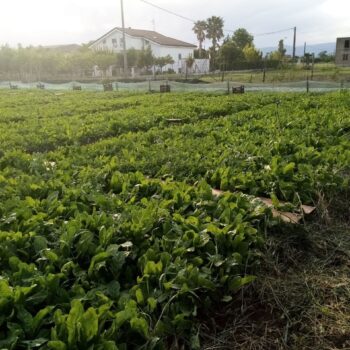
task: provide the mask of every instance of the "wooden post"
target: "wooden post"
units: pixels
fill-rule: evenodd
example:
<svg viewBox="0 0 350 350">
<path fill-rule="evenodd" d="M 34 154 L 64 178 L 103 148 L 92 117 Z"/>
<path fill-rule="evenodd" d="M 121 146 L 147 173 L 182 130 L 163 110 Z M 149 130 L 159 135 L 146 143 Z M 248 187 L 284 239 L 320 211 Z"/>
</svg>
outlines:
<svg viewBox="0 0 350 350">
<path fill-rule="evenodd" d="M 263 83 L 265 83 L 266 77 L 266 68 L 264 68 L 263 71 Z"/>
<path fill-rule="evenodd" d="M 307 93 L 309 93 L 309 77 L 307 74 L 306 88 Z"/>
<path fill-rule="evenodd" d="M 228 80 L 227 83 L 227 94 L 230 94 L 230 84 Z"/>
</svg>

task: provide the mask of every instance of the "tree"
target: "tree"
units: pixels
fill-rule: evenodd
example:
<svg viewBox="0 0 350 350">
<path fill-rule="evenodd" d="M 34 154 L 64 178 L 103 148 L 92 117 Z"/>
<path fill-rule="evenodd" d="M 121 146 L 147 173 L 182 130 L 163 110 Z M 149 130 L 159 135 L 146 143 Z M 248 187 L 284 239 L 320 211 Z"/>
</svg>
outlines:
<svg viewBox="0 0 350 350">
<path fill-rule="evenodd" d="M 194 52 L 194 58 L 197 59 L 208 59 L 209 57 L 209 51 L 202 48 L 201 52 L 200 54 L 199 49 L 195 49 Z"/>
<path fill-rule="evenodd" d="M 131 48 L 127 50 L 127 59 L 129 67 L 135 67 L 137 64 L 139 52 L 135 49 L 133 48 Z"/>
<path fill-rule="evenodd" d="M 93 63 L 98 66 L 98 68 L 102 71 L 102 75 L 105 76 L 105 74 L 108 68 L 113 65 L 116 64 L 117 58 L 115 54 L 111 52 L 107 51 L 96 51 L 93 58 Z"/>
<path fill-rule="evenodd" d="M 192 68 L 194 63 L 195 63 L 195 60 L 191 54 L 186 60 L 186 66 L 190 69 Z"/>
<path fill-rule="evenodd" d="M 322 62 L 326 62 L 326 63 L 334 61 L 334 54 L 327 54 L 329 53 L 325 50 L 326 51 L 321 51 L 318 55 L 319 61 Z"/>
<path fill-rule="evenodd" d="M 281 59 L 283 59 L 285 55 L 286 51 L 285 46 L 284 48 L 284 43 L 283 39 L 281 39 L 278 44 L 278 51 L 280 55 Z"/>
<path fill-rule="evenodd" d="M 256 49 L 254 45 L 255 44 L 247 44 L 243 49 L 243 53 L 246 61 L 249 62 L 257 62 L 261 60 L 262 58 L 262 52 Z"/>
<path fill-rule="evenodd" d="M 200 21 L 196 21 L 193 28 L 192 29 L 196 35 L 197 39 L 199 43 L 199 58 L 203 58 L 202 57 L 203 41 L 204 43 L 206 36 L 207 25 L 207 22 L 203 20 L 198 20 Z"/>
<path fill-rule="evenodd" d="M 217 16 L 213 16 L 207 19 L 207 30 L 206 37 L 212 41 L 212 45 L 209 50 L 210 54 L 210 61 L 211 69 L 215 69 L 216 63 L 217 51 L 219 47 L 219 42 L 223 37 L 224 36 L 223 29 L 224 22 L 222 18 Z"/>
<path fill-rule="evenodd" d="M 242 51 L 237 47 L 236 43 L 232 40 L 226 40 L 224 44 L 220 47 L 219 54 L 219 61 L 220 63 L 226 70 L 231 69 L 231 66 L 233 62 L 242 61 L 244 58 Z"/>
<path fill-rule="evenodd" d="M 168 65 L 169 64 L 174 64 L 174 62 L 173 58 L 169 55 L 166 56 L 155 58 L 155 65 L 159 66 L 159 67 L 162 73 L 162 71 L 164 66 Z"/>
<path fill-rule="evenodd" d="M 206 37 L 212 41 L 212 51 L 216 51 L 218 47 L 219 42 L 224 36 L 223 30 L 224 22 L 223 18 L 215 16 L 213 16 L 207 19 L 207 28 Z"/>
<path fill-rule="evenodd" d="M 238 48 L 240 48 L 242 51 L 247 45 L 252 46 L 253 44 L 254 38 L 247 30 L 243 28 L 238 28 L 234 33 L 232 39 L 236 44 Z"/>
<path fill-rule="evenodd" d="M 278 49 L 270 54 L 270 59 L 273 60 L 278 61 L 282 61 L 285 55 L 286 51 L 286 49 L 284 47 L 284 43 L 283 39 L 281 39 L 278 44 Z"/>
<path fill-rule="evenodd" d="M 154 65 L 155 58 L 154 57 L 151 49 L 149 46 L 145 49 L 140 51 L 138 57 L 137 62 L 137 66 L 140 68 L 145 68 L 145 66 L 147 70 Z"/>
</svg>

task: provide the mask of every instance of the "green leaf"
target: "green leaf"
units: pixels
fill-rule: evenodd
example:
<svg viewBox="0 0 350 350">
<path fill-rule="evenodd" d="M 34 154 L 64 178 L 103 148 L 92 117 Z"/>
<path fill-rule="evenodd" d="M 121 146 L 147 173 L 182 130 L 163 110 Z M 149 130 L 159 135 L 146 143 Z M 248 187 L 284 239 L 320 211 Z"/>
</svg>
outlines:
<svg viewBox="0 0 350 350">
<path fill-rule="evenodd" d="M 229 283 L 229 290 L 234 291 L 234 292 L 238 290 L 243 286 L 252 282 L 256 279 L 256 276 L 248 275 L 244 277 L 236 277 L 232 280 Z"/>
<path fill-rule="evenodd" d="M 9 285 L 8 282 L 1 277 L 0 280 L 0 295 L 3 297 L 11 296 L 12 294 L 12 289 Z"/>
<path fill-rule="evenodd" d="M 26 310 L 23 305 L 18 305 L 16 306 L 17 310 L 17 318 L 21 321 L 22 325 L 22 327 L 26 333 L 29 333 L 31 331 L 33 322 L 33 318 L 31 314 L 31 313 Z"/>
<path fill-rule="evenodd" d="M 35 238 L 34 236 L 33 246 L 35 250 L 36 253 L 38 253 L 43 250 L 47 248 L 47 241 L 45 237 L 40 236 L 36 236 Z"/>
<path fill-rule="evenodd" d="M 147 262 L 144 269 L 144 274 L 153 275 L 161 274 L 161 273 L 163 269 L 163 265 L 161 261 L 160 261 L 157 263 L 156 263 L 153 261 L 147 261 Z"/>
<path fill-rule="evenodd" d="M 8 298 L 12 297 L 13 293 L 13 292 L 12 288 L 11 288 L 6 280 L 0 279 L 0 298 Z"/>
<path fill-rule="evenodd" d="M 191 336 L 190 340 L 191 348 L 191 349 L 195 350 L 199 350 L 201 348 L 200 343 L 199 335 L 198 333 L 196 334 Z"/>
<path fill-rule="evenodd" d="M 120 285 L 118 281 L 111 281 L 106 287 L 107 295 L 114 300 L 116 300 L 120 294 Z"/>
<path fill-rule="evenodd" d="M 271 195 L 271 197 L 272 203 L 275 208 L 278 208 L 280 203 L 277 197 L 273 192 Z"/>
<path fill-rule="evenodd" d="M 68 345 L 71 346 L 75 345 L 80 339 L 79 329 L 78 324 L 79 323 L 84 312 L 84 309 L 82 303 L 78 300 L 76 299 L 71 302 L 71 309 L 69 314 L 67 318 L 66 325 L 68 333 Z"/>
<path fill-rule="evenodd" d="M 45 249 L 47 250 L 44 250 L 43 254 L 50 262 L 54 263 L 58 261 L 59 259 L 57 254 L 51 250 L 49 249 Z"/>
<path fill-rule="evenodd" d="M 285 167 L 284 165 L 283 172 L 283 174 L 287 175 L 288 174 L 292 174 L 295 167 L 295 163 L 294 162 L 290 162 L 292 163 L 288 163 Z"/>
<path fill-rule="evenodd" d="M 49 341 L 45 338 L 37 338 L 39 339 L 24 341 L 23 341 L 20 343 L 24 345 L 29 349 L 31 349 L 40 347 Z"/>
<path fill-rule="evenodd" d="M 122 174 L 118 172 L 114 173 L 111 179 L 110 183 L 111 189 L 116 193 L 118 193 L 122 192 L 124 179 L 123 178 Z"/>
<path fill-rule="evenodd" d="M 148 325 L 146 320 L 142 318 L 136 317 L 135 317 L 131 319 L 130 324 L 132 329 L 136 331 L 140 334 L 146 338 L 148 338 L 149 334 Z"/>
<path fill-rule="evenodd" d="M 138 288 L 135 293 L 136 299 L 138 304 L 142 305 L 144 301 L 144 297 L 141 289 L 139 288 Z"/>
<path fill-rule="evenodd" d="M 32 330 L 33 334 L 35 334 L 41 325 L 43 320 L 47 314 L 48 314 L 55 308 L 52 306 L 47 306 L 47 307 L 39 311 L 33 319 L 32 324 Z"/>
<path fill-rule="evenodd" d="M 94 308 L 90 307 L 83 315 L 81 319 L 82 333 L 84 337 L 84 341 L 89 341 L 98 334 L 98 317 Z"/>
<path fill-rule="evenodd" d="M 88 270 L 88 275 L 90 276 L 93 274 L 94 268 L 96 264 L 102 262 L 106 260 L 110 257 L 110 254 L 106 252 L 101 252 L 93 257 L 91 261 L 90 266 Z"/>
<path fill-rule="evenodd" d="M 134 314 L 131 310 L 125 309 L 115 314 L 115 321 L 117 328 L 119 328 L 127 321 L 131 319 L 134 315 Z"/>
<path fill-rule="evenodd" d="M 55 350 L 67 350 L 67 347 L 65 343 L 61 341 L 49 341 L 48 344 L 47 344 L 50 349 Z"/>
<path fill-rule="evenodd" d="M 102 345 L 101 350 L 103 349 L 104 350 L 118 350 L 118 348 L 114 341 L 103 341 Z"/>
<path fill-rule="evenodd" d="M 157 305 L 157 300 L 155 298 L 151 297 L 147 299 L 147 302 L 149 307 L 152 312 L 156 309 Z"/>
</svg>

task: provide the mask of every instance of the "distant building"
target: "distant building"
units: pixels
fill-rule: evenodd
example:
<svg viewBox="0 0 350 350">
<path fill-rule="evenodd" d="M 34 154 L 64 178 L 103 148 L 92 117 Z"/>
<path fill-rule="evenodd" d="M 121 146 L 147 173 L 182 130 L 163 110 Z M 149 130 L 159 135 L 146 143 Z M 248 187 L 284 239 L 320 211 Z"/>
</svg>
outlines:
<svg viewBox="0 0 350 350">
<path fill-rule="evenodd" d="M 125 29 L 126 41 L 126 50 L 133 48 L 137 50 L 141 50 L 149 47 L 155 57 L 162 57 L 170 55 L 174 61 L 174 64 L 168 65 L 163 68 L 163 72 L 172 69 L 177 73 L 184 73 L 184 63 L 189 57 L 193 57 L 196 45 L 165 36 L 154 31 L 127 28 Z M 122 28 L 116 27 L 89 45 L 92 50 L 105 50 L 120 53 L 123 49 L 123 37 Z M 196 62 L 193 68 L 198 69 L 203 66 L 210 67 L 206 64 L 200 64 L 199 61 L 197 65 Z"/>
<path fill-rule="evenodd" d="M 341 66 L 350 66 L 350 37 L 345 37 L 341 38 L 337 38 L 336 49 L 335 61 L 336 65 Z"/>
</svg>

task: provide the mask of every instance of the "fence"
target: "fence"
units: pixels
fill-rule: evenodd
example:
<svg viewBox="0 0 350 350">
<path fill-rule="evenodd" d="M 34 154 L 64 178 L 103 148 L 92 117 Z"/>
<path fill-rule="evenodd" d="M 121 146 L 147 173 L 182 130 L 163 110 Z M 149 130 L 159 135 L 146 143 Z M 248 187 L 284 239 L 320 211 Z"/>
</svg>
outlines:
<svg viewBox="0 0 350 350">
<path fill-rule="evenodd" d="M 232 90 L 232 87 L 244 86 L 246 92 L 252 92 L 256 91 L 267 92 L 323 92 L 340 90 L 345 89 L 350 89 L 350 81 L 341 82 L 321 81 L 306 80 L 306 81 L 289 82 L 281 83 L 245 83 L 228 81 L 226 82 L 192 84 L 169 81 L 151 81 L 127 83 L 119 82 L 113 82 L 113 91 L 130 92 L 160 92 L 161 85 L 169 85 L 171 92 L 197 92 L 220 93 L 227 93 Z M 48 90 L 65 91 L 73 90 L 73 88 L 80 87 L 84 91 L 104 91 L 104 84 L 92 83 L 87 83 L 73 82 L 61 84 L 44 83 L 36 82 L 32 83 L 12 82 L 0 82 L 0 89 L 9 89 L 10 85 L 14 86 L 18 89 L 37 89 L 41 83 L 44 89 Z"/>
</svg>

